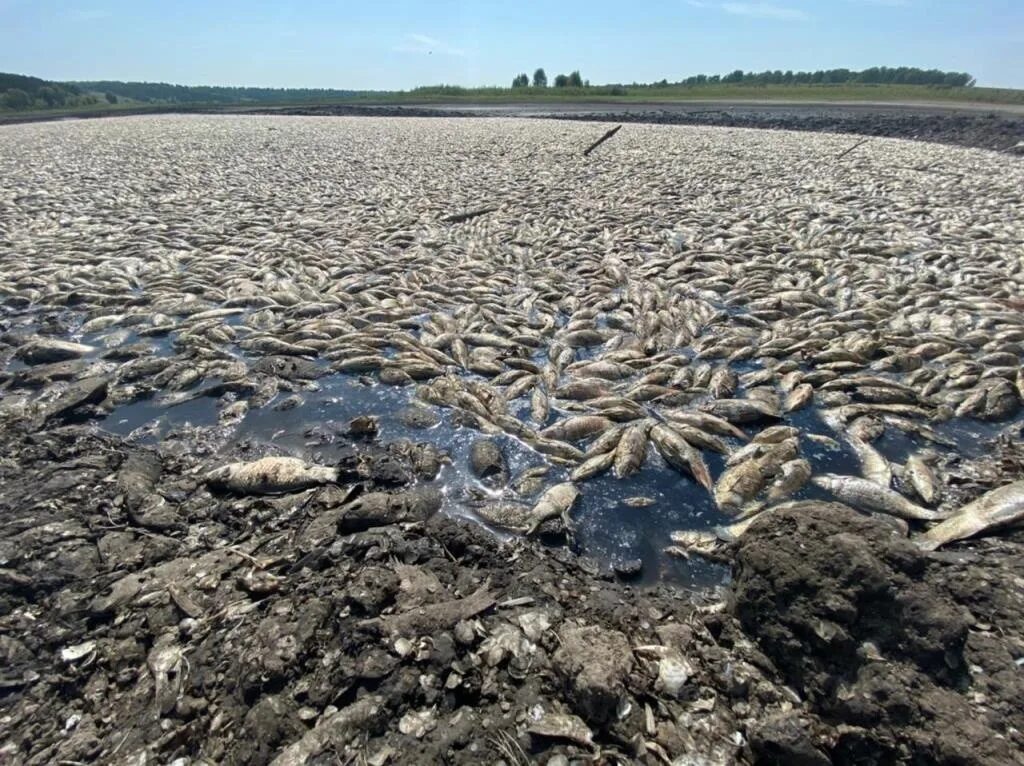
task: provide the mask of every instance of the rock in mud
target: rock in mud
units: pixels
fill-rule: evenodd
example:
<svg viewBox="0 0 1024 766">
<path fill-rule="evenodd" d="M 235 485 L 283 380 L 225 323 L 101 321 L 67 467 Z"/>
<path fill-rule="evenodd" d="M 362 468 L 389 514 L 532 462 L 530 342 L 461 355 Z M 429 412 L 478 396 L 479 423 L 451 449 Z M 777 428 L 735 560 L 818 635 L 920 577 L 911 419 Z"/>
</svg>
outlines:
<svg viewBox="0 0 1024 766">
<path fill-rule="evenodd" d="M 344 446 L 339 452 L 338 461 L 338 476 L 340 482 L 365 482 L 371 487 L 400 487 L 412 483 L 414 470 L 410 460 L 392 445 L 388 448 L 360 444 Z"/>
<path fill-rule="evenodd" d="M 609 723 L 615 718 L 620 699 L 625 690 L 625 680 L 630 671 L 633 661 L 632 649 L 626 636 L 620 632 L 591 625 L 566 625 L 559 633 L 560 647 L 553 657 L 553 667 L 565 688 L 573 709 L 587 721 L 596 724 Z"/>
<path fill-rule="evenodd" d="M 496 488 L 508 482 L 508 468 L 500 446 L 492 439 L 482 438 L 474 440 L 470 449 L 470 466 L 474 475 L 489 487 Z"/>
<path fill-rule="evenodd" d="M 374 416 L 360 416 L 351 420 L 348 425 L 347 430 L 348 435 L 354 438 L 365 439 L 369 440 L 375 438 L 379 431 L 379 426 L 378 419 Z"/>
<path fill-rule="evenodd" d="M 294 381 L 302 381 L 315 379 L 323 374 L 323 370 L 314 363 L 306 359 L 294 356 L 268 356 L 260 359 L 252 365 L 253 372 L 267 374 Z"/>
<path fill-rule="evenodd" d="M 808 723 L 799 719 L 797 715 L 787 714 L 773 717 L 756 725 L 749 734 L 750 746 L 759 764 L 776 764 L 790 766 L 831 766 L 832 760 L 816 746 L 808 730 Z"/>
<path fill-rule="evenodd" d="M 427 429 L 438 425 L 441 421 L 440 417 L 433 411 L 424 407 L 417 405 L 410 405 L 399 410 L 396 414 L 397 419 L 404 425 L 410 428 L 419 429 Z"/>
<path fill-rule="evenodd" d="M 106 398 L 109 384 L 108 378 L 103 377 L 90 377 L 72 383 L 56 400 L 43 406 L 38 414 L 36 422 L 38 427 L 51 420 L 67 417 L 80 408 L 88 405 L 100 403 Z"/>
</svg>

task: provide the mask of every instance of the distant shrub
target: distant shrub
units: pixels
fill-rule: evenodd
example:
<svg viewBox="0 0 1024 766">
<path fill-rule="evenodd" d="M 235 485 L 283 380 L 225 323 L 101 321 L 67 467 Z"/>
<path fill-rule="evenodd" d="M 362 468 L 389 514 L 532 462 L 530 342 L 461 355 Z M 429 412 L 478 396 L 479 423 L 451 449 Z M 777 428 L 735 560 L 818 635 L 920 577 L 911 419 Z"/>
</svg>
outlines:
<svg viewBox="0 0 1024 766">
<path fill-rule="evenodd" d="M 29 108 L 31 100 L 28 94 L 23 90 L 16 88 L 11 88 L 6 91 L 3 96 L 3 105 L 7 108 L 16 110 Z"/>
</svg>

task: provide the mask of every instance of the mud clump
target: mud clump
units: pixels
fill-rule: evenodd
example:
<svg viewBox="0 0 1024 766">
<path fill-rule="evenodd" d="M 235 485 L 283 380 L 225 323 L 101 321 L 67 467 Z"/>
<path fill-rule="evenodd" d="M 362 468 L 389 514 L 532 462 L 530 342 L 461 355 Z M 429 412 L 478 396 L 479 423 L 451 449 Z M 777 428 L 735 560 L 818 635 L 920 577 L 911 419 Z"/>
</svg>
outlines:
<svg viewBox="0 0 1024 766">
<path fill-rule="evenodd" d="M 596 626 L 566 626 L 559 635 L 561 645 L 553 659 L 555 671 L 574 700 L 574 704 L 589 720 L 600 724 L 613 720 L 616 715 L 618 705 L 624 691 L 624 682 L 631 666 L 631 652 L 629 642 L 623 634 L 617 631 L 608 631 Z"/>
<path fill-rule="evenodd" d="M 946 565 L 924 557 L 916 546 L 870 518 L 855 513 L 821 509 L 808 512 L 781 512 L 755 524 L 736 546 L 735 612 L 740 624 L 814 712 L 823 731 L 821 741 L 834 763 L 885 763 L 994 764 L 1011 763 L 1020 744 L 1015 722 L 992 711 L 974 676 L 982 674 L 972 633 L 978 619 L 940 584 Z M 791 728 L 775 726 L 752 741 L 763 754 L 786 752 L 785 762 L 814 762 L 814 758 L 797 758 L 797 751 L 807 745 Z M 1009 658 L 1013 645 L 1005 645 L 1004 654 Z"/>
<path fill-rule="evenodd" d="M 80 424 L 35 431 L 14 421 L 0 434 L 0 617 L 0 761 L 22 764 L 65 762 L 217 764 L 314 764 L 338 761 L 383 764 L 671 763 L 732 764 L 1002 764 L 1020 762 L 1022 721 L 1020 572 L 1024 547 L 1013 535 L 984 539 L 926 555 L 865 516 L 807 504 L 757 520 L 731 549 L 736 562 L 733 606 L 716 591 L 688 592 L 664 585 L 637 589 L 598 572 L 588 560 L 520 538 L 506 541 L 437 511 L 438 492 L 415 478 L 416 449 L 408 443 L 352 444 L 347 479 L 279 494 L 223 493 L 206 484 L 210 468 L 277 457 L 269 446 L 215 445 L 196 432 L 173 433 L 149 448 Z M 968 499 L 986 486 L 958 489 Z"/>
</svg>

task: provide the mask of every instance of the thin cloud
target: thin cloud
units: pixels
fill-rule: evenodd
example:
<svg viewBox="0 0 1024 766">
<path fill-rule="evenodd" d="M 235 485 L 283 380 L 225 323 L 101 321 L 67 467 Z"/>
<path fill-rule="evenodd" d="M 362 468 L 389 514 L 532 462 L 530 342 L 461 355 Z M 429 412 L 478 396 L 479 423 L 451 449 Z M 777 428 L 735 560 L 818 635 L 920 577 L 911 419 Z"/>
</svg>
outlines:
<svg viewBox="0 0 1024 766">
<path fill-rule="evenodd" d="M 421 34 L 408 34 L 399 45 L 395 46 L 394 51 L 405 53 L 428 54 L 436 53 L 450 56 L 463 57 L 467 55 L 465 50 L 452 46 L 440 40 Z"/>
<path fill-rule="evenodd" d="M 763 18 L 780 20 L 803 21 L 809 18 L 804 11 L 794 8 L 778 6 L 769 3 L 757 2 L 750 3 L 742 2 L 726 2 L 721 4 L 721 9 L 728 14 L 756 18 Z"/>
</svg>

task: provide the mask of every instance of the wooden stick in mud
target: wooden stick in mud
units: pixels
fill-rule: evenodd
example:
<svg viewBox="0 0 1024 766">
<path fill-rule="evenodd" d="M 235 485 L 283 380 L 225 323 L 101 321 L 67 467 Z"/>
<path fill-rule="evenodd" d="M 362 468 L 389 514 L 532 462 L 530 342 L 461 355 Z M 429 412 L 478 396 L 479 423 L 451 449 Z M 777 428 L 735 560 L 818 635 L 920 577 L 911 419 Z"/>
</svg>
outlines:
<svg viewBox="0 0 1024 766">
<path fill-rule="evenodd" d="M 604 142 L 613 136 L 621 129 L 622 125 L 618 125 L 608 131 L 596 141 L 592 144 L 583 152 L 583 156 L 588 156 L 590 153 Z"/>
<path fill-rule="evenodd" d="M 444 222 L 457 223 L 465 221 L 497 210 L 497 207 L 485 207 L 481 208 L 465 211 L 449 215 L 440 219 Z"/>
<path fill-rule="evenodd" d="M 837 160 L 841 159 L 852 151 L 870 140 L 869 138 L 864 138 L 851 146 L 838 155 L 835 159 Z"/>
</svg>

